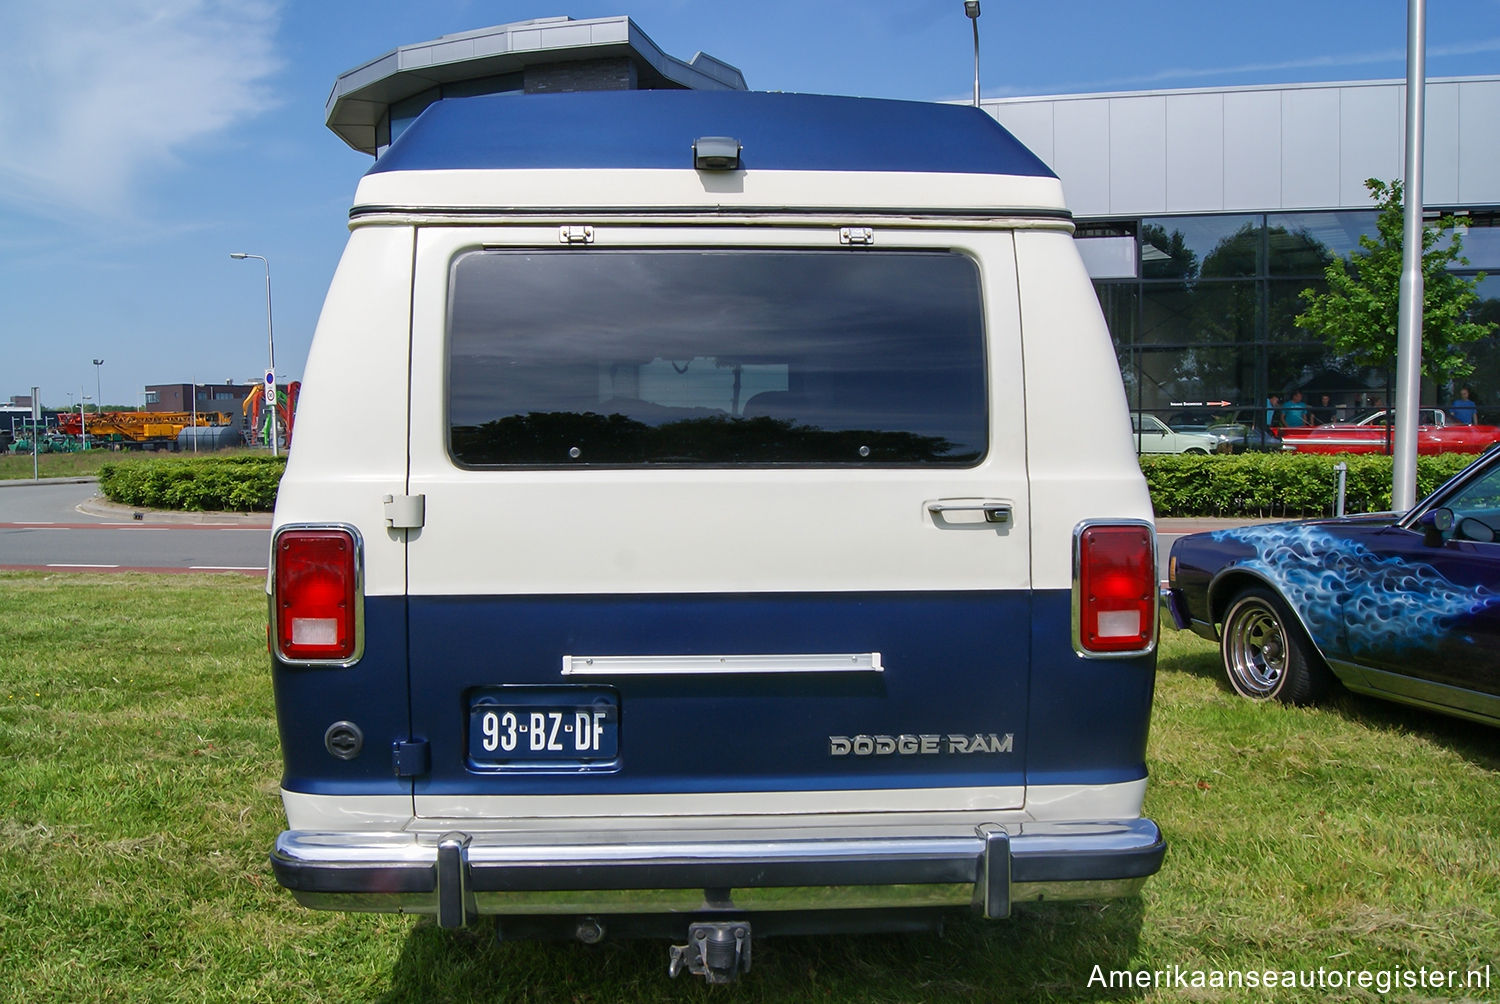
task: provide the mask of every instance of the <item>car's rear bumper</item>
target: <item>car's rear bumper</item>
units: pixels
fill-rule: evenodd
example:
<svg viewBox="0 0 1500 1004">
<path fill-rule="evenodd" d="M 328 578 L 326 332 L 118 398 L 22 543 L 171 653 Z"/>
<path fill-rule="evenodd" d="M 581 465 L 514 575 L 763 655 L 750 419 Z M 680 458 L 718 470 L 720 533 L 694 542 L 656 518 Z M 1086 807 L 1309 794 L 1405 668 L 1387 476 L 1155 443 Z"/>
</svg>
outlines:
<svg viewBox="0 0 1500 1004">
<path fill-rule="evenodd" d="M 277 880 L 308 908 L 431 914 L 444 926 L 460 926 L 478 915 L 564 915 L 868 909 L 899 907 L 973 907 L 986 917 L 1007 917 L 1012 902 L 1041 899 L 1095 899 L 1132 894 L 1162 863 L 1166 843 L 1154 821 L 1136 820 L 986 825 L 947 835 L 754 839 L 741 834 L 678 840 L 566 842 L 543 834 L 283 832 L 270 855 Z"/>
</svg>

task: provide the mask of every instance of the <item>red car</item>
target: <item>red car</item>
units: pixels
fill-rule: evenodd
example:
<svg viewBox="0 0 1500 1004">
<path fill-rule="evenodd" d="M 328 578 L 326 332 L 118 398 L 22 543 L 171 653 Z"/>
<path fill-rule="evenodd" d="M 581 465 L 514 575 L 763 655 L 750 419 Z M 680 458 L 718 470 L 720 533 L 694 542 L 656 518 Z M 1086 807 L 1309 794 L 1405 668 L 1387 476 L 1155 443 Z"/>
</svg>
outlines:
<svg viewBox="0 0 1500 1004">
<path fill-rule="evenodd" d="M 1350 422 L 1281 429 L 1282 450 L 1310 453 L 1387 453 L 1392 447 L 1394 434 L 1392 411 L 1377 409 Z M 1465 425 L 1456 423 L 1440 408 L 1420 408 L 1417 447 L 1419 454 L 1454 452 L 1478 453 L 1500 439 L 1500 427 L 1489 425 Z"/>
</svg>

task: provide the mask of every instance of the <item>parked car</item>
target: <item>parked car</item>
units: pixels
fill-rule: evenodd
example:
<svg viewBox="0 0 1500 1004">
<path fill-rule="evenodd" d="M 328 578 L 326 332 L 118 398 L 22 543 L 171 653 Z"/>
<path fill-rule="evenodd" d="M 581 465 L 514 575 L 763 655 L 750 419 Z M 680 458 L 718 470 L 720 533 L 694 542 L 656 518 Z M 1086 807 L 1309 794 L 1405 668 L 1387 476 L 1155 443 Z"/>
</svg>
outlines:
<svg viewBox="0 0 1500 1004">
<path fill-rule="evenodd" d="M 1351 690 L 1500 725 L 1500 457 L 1498 449 L 1490 450 L 1406 514 L 1371 514 L 1327 520 L 1261 524 L 1179 537 L 1171 550 L 1163 601 L 1175 624 L 1219 643 L 1227 679 L 1236 692 L 1248 698 L 1303 703 L 1317 699 L 1335 678 Z"/>
<path fill-rule="evenodd" d="M 1329 454 L 1336 453 L 1383 453 L 1389 450 L 1394 437 L 1393 411 L 1382 409 L 1366 413 L 1347 423 L 1332 423 L 1316 426 L 1282 429 L 1281 448 L 1288 451 Z M 1500 439 L 1500 427 L 1485 425 L 1465 425 L 1456 423 L 1441 408 L 1420 408 L 1416 447 L 1421 454 L 1452 452 L 1479 452 Z"/>
<path fill-rule="evenodd" d="M 1240 453 L 1248 450 L 1279 449 L 1279 442 L 1255 422 L 1255 409 L 1239 409 L 1230 411 L 1214 411 L 1188 410 L 1176 412 L 1168 416 L 1166 423 L 1172 430 L 1182 433 L 1205 433 L 1218 439 L 1218 452 Z"/>
<path fill-rule="evenodd" d="M 1138 453 L 1167 454 L 1205 454 L 1230 451 L 1228 438 L 1215 433 L 1194 431 L 1176 431 L 1153 414 L 1134 412 L 1130 416 Z"/>
</svg>

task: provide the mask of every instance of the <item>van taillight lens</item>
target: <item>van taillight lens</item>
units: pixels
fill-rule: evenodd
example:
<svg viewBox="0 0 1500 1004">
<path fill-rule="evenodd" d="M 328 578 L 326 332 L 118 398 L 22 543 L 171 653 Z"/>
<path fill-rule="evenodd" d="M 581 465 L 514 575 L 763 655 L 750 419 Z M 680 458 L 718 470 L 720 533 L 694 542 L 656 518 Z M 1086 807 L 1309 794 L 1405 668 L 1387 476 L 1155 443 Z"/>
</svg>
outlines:
<svg viewBox="0 0 1500 1004">
<path fill-rule="evenodd" d="M 1154 644 L 1156 633 L 1157 589 L 1152 531 L 1144 524 L 1087 526 L 1078 532 L 1076 564 L 1078 606 L 1077 615 L 1077 644 L 1084 653 L 1114 654 L 1146 651 Z"/>
<path fill-rule="evenodd" d="M 355 656 L 358 645 L 358 553 L 353 535 L 346 530 L 332 529 L 284 530 L 276 536 L 274 593 L 275 613 L 274 634 L 280 654 L 289 661 L 348 661 Z"/>
</svg>

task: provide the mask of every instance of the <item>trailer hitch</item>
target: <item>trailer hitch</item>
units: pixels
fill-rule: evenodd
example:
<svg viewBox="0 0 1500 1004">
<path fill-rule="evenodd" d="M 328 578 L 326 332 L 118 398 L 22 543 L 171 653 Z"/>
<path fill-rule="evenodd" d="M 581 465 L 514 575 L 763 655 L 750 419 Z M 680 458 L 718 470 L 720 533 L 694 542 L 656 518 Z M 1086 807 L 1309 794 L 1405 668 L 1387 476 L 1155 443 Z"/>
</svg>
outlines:
<svg viewBox="0 0 1500 1004">
<path fill-rule="evenodd" d="M 726 984 L 734 982 L 740 973 L 749 971 L 751 962 L 751 936 L 750 923 L 743 921 L 714 923 L 695 923 L 689 926 L 688 944 L 670 947 L 669 975 L 674 978 L 685 968 L 692 974 L 703 976 L 709 984 Z"/>
</svg>

